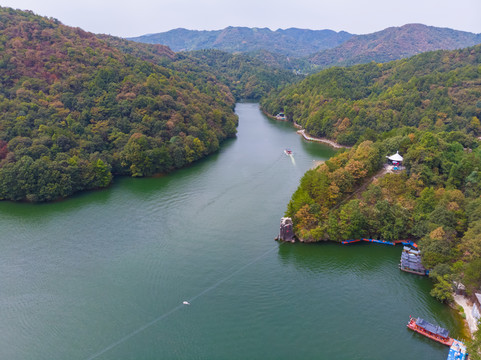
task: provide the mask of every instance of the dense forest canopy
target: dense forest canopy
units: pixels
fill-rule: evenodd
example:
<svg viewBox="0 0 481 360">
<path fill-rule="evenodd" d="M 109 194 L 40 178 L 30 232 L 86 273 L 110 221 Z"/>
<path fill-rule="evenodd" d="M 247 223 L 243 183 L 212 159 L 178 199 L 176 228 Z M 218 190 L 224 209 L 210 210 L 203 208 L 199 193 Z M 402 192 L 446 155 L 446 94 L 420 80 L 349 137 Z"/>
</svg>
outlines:
<svg viewBox="0 0 481 360">
<path fill-rule="evenodd" d="M 0 199 L 42 201 L 64 197 L 81 190 L 108 186 L 115 175 L 145 176 L 167 172 L 184 166 L 217 150 L 224 139 L 236 135 L 237 116 L 233 113 L 235 101 L 241 99 L 259 99 L 272 89 L 297 80 L 296 76 L 287 71 L 271 68 L 244 55 L 234 55 L 216 51 L 205 51 L 177 54 L 165 46 L 137 43 L 106 35 L 95 35 L 76 28 L 64 26 L 57 20 L 7 8 L 0 8 L 0 48 L 2 52 L 0 63 Z"/>
<path fill-rule="evenodd" d="M 270 66 L 245 54 L 232 54 L 217 50 L 204 50 L 176 53 L 172 52 L 168 47 L 157 44 L 146 44 L 129 41 L 121 38 L 104 35 L 96 35 L 109 44 L 125 53 L 167 68 L 183 73 L 198 74 L 197 78 L 190 75 L 189 80 L 194 81 L 197 88 L 202 88 L 204 80 L 208 81 L 213 77 L 230 89 L 236 100 L 253 100 L 257 101 L 266 96 L 270 91 L 301 80 L 304 76 L 296 76 L 293 72 L 281 69 L 275 66 Z"/>
<path fill-rule="evenodd" d="M 278 68 L 266 66 L 263 62 L 242 54 L 230 54 L 222 51 L 214 50 L 201 50 L 190 52 L 177 54 L 176 61 L 171 65 L 177 70 L 193 68 L 202 68 L 215 75 L 218 80 L 229 88 L 237 100 L 241 100 L 246 99 L 258 101 L 263 97 L 267 96 L 270 91 L 274 89 L 279 89 L 286 85 L 300 81 L 303 77 L 297 76 L 292 72 Z"/>
<path fill-rule="evenodd" d="M 345 68 L 331 68 L 309 77 L 298 84 L 292 85 L 279 92 L 275 92 L 261 102 L 262 106 L 269 114 L 284 111 L 289 119 L 300 124 L 312 135 L 331 139 L 345 145 L 351 145 L 364 140 L 376 140 L 385 132 L 403 126 L 411 126 L 436 132 L 443 131 L 464 130 L 475 135 L 481 135 L 480 115 L 481 111 L 481 44 L 474 47 L 455 51 L 438 51 L 421 54 L 411 58 L 383 64 L 372 63 Z"/>
<path fill-rule="evenodd" d="M 228 88 L 211 75 L 196 69 L 178 71 L 132 55 L 85 31 L 61 25 L 57 20 L 36 16 L 32 13 L 0 8 L 0 47 L 2 54 L 0 65 L 0 199 L 43 201 L 67 196 L 79 190 L 108 186 L 114 174 L 141 176 L 164 172 L 183 166 L 217 150 L 221 141 L 228 137 L 235 136 L 237 119 L 233 112 L 234 98 Z M 150 51 L 153 57 L 157 51 L 168 62 L 173 55 L 163 46 Z M 143 51 L 146 57 L 149 51 Z"/>
</svg>

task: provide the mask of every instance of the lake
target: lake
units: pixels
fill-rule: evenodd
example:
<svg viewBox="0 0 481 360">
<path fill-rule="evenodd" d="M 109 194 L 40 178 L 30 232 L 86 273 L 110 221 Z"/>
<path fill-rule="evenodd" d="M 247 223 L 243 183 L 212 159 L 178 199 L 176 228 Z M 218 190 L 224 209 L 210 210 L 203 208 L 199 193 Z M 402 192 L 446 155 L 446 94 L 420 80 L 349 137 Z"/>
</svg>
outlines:
<svg viewBox="0 0 481 360">
<path fill-rule="evenodd" d="M 448 328 L 455 337 L 462 333 L 459 315 L 430 297 L 430 279 L 402 272 L 397 268 L 402 248 L 371 244 L 280 244 L 274 241 L 285 209 L 302 176 L 316 161 L 329 159 L 335 152 L 325 145 L 305 142 L 289 123 L 271 120 L 262 115 L 257 104 L 239 103 L 235 108 L 239 118 L 238 137 L 224 143 L 219 152 L 192 166 L 162 177 L 140 179 L 120 178 L 109 189 L 81 194 L 60 202 L 44 204 L 0 202 L 0 359 L 341 359 L 445 359 L 449 349 L 405 328 L 411 314 Z M 292 158 L 284 154 L 285 147 L 294 150 Z"/>
</svg>

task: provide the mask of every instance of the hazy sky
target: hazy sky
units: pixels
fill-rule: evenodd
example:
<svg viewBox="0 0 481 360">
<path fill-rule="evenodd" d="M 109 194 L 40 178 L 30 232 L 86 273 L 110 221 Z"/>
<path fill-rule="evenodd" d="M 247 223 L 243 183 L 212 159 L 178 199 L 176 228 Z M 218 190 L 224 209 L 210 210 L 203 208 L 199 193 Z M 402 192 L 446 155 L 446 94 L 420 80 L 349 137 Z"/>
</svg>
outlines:
<svg viewBox="0 0 481 360">
<path fill-rule="evenodd" d="M 272 29 L 295 27 L 301 28 L 343 30 L 356 34 L 363 34 L 378 31 L 391 26 L 399 26 L 409 23 L 421 23 L 432 26 L 445 27 L 477 33 L 481 33 L 481 0 L 289 0 L 122 0 L 0 0 L 0 5 L 21 9 L 29 9 L 40 15 L 56 18 L 66 25 L 76 26 L 95 33 L 103 33 L 125 37 L 161 32 L 180 27 L 199 30 L 208 30 L 221 29 L 228 26 L 268 27 Z"/>
</svg>

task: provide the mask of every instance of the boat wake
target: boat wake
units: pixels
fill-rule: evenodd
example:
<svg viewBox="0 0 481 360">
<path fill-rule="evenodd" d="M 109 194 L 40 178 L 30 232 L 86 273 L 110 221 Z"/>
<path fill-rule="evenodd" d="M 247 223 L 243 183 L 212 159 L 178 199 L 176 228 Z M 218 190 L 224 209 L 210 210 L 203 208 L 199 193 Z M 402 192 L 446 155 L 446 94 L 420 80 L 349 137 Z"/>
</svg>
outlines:
<svg viewBox="0 0 481 360">
<path fill-rule="evenodd" d="M 295 166 L 296 166 L 296 163 L 293 155 L 291 154 L 290 156 L 292 164 Z"/>
</svg>

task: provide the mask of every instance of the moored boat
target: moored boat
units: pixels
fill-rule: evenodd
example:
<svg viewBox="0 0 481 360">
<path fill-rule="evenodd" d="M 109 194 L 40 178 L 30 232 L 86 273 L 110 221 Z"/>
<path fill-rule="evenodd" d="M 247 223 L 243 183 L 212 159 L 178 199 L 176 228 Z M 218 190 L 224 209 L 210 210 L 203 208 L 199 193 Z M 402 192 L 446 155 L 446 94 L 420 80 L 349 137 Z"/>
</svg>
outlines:
<svg viewBox="0 0 481 360">
<path fill-rule="evenodd" d="M 411 248 L 410 246 L 404 246 L 399 266 L 400 270 L 411 273 L 421 275 L 429 275 L 429 270 L 425 269 L 421 262 L 421 254 L 419 250 Z"/>
<path fill-rule="evenodd" d="M 441 327 L 432 324 L 423 319 L 419 318 L 411 318 L 407 326 L 408 328 L 421 334 L 431 339 L 441 343 L 448 346 L 452 345 L 454 341 L 449 335 L 449 331 Z"/>
</svg>

